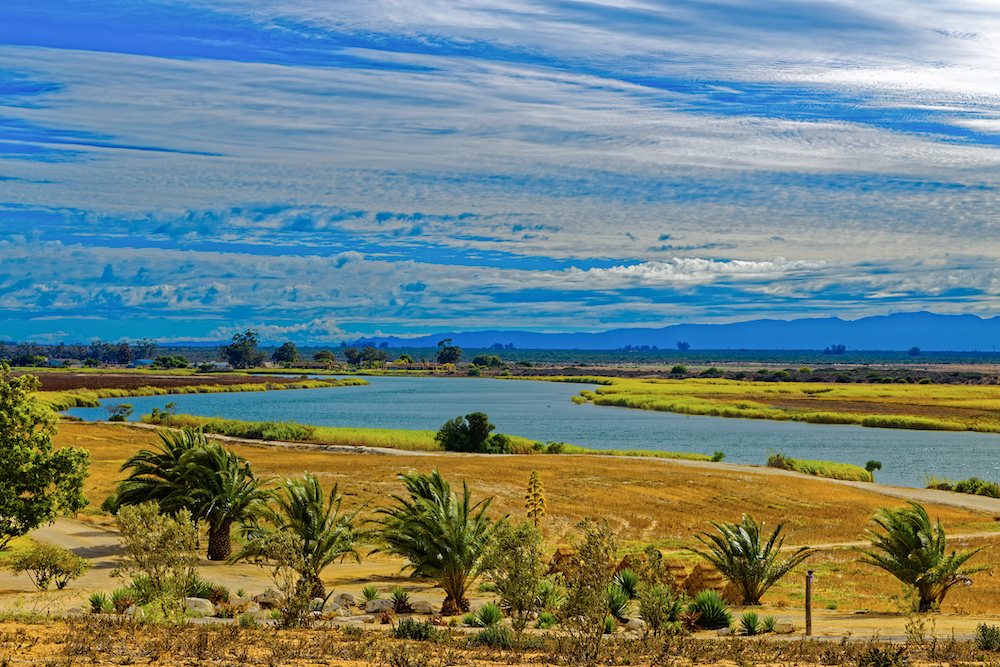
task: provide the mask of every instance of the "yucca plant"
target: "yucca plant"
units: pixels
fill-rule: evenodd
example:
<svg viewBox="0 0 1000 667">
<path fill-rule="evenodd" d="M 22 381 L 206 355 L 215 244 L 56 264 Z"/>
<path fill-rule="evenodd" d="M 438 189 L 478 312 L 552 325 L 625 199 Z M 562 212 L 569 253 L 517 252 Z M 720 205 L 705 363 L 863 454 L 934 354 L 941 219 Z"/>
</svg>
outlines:
<svg viewBox="0 0 1000 667">
<path fill-rule="evenodd" d="M 778 558 L 784 539 L 779 537 L 785 522 L 780 522 L 768 538 L 763 535 L 763 522 L 757 523 L 750 515 L 744 514 L 740 524 L 711 522 L 720 534 L 701 533 L 696 536 L 707 548 L 686 548 L 692 552 L 698 554 L 715 566 L 741 593 L 744 605 L 759 605 L 761 596 L 775 583 L 791 570 L 813 554 L 815 550 L 802 546 L 782 560 Z"/>
<path fill-rule="evenodd" d="M 768 615 L 763 617 L 761 621 L 761 627 L 764 632 L 773 632 L 777 623 L 777 617 L 772 615 Z"/>
<path fill-rule="evenodd" d="M 381 595 L 377 588 L 374 584 L 366 584 L 361 588 L 361 593 L 364 603 L 372 600 L 381 599 Z"/>
<path fill-rule="evenodd" d="M 740 630 L 744 635 L 751 636 L 758 634 L 762 630 L 760 620 L 756 612 L 752 611 L 745 611 L 740 618 Z"/>
<path fill-rule="evenodd" d="M 490 627 L 501 623 L 504 617 L 502 611 L 497 604 L 490 602 L 485 604 L 476 611 L 474 615 L 474 620 L 475 624 L 481 627 Z"/>
<path fill-rule="evenodd" d="M 918 503 L 909 500 L 909 506 L 896 509 L 879 507 L 870 520 L 884 531 L 865 530 L 872 548 L 851 547 L 852 551 L 863 554 L 859 561 L 883 569 L 905 584 L 916 589 L 919 597 L 918 611 L 925 612 L 941 604 L 948 590 L 958 583 L 971 585 L 972 581 L 968 575 L 987 570 L 987 566 L 964 568 L 964 564 L 985 547 L 958 553 L 954 550 L 946 555 L 946 534 L 939 520 L 933 526 L 925 509 Z"/>
<path fill-rule="evenodd" d="M 640 577 L 635 571 L 629 568 L 624 568 L 615 574 L 614 584 L 627 594 L 629 599 L 632 600 L 639 598 Z"/>
<path fill-rule="evenodd" d="M 95 613 L 111 614 L 115 612 L 115 608 L 113 603 L 104 592 L 97 591 L 90 594 L 88 599 L 91 609 L 91 613 Z"/>
<path fill-rule="evenodd" d="M 398 585 L 393 587 L 389 598 L 392 602 L 394 606 L 394 610 L 397 614 L 408 613 L 412 613 L 413 610 L 409 600 L 410 596 L 403 586 Z"/>
<path fill-rule="evenodd" d="M 542 629 L 544 630 L 552 628 L 557 622 L 555 615 L 548 611 L 544 611 L 539 614 L 535 628 Z"/>
<path fill-rule="evenodd" d="M 615 583 L 613 583 L 606 588 L 606 596 L 608 603 L 608 612 L 615 618 L 622 621 L 627 619 L 631 601 L 628 593 Z"/>
<path fill-rule="evenodd" d="M 728 610 L 728 606 L 722 599 L 718 592 L 714 590 L 706 590 L 697 594 L 688 607 L 688 615 L 700 614 L 697 621 L 699 627 L 710 630 L 730 627 L 732 623 L 732 617 Z"/>
<path fill-rule="evenodd" d="M 552 612 L 558 611 L 566 599 L 566 593 L 564 588 L 556 581 L 554 577 L 545 577 L 539 580 L 536 590 L 536 594 L 540 608 Z"/>
</svg>

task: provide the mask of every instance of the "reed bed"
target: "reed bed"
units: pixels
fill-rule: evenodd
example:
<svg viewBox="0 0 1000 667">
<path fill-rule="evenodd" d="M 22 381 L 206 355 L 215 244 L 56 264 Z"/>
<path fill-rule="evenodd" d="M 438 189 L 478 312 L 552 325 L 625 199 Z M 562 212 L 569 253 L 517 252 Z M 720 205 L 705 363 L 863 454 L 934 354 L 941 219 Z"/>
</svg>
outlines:
<svg viewBox="0 0 1000 667">
<path fill-rule="evenodd" d="M 806 474 L 833 479 L 864 482 L 873 482 L 874 478 L 868 470 L 857 465 L 826 461 L 793 459 L 785 456 L 781 453 L 771 452 L 767 463 L 769 467 L 800 472 Z"/>
</svg>

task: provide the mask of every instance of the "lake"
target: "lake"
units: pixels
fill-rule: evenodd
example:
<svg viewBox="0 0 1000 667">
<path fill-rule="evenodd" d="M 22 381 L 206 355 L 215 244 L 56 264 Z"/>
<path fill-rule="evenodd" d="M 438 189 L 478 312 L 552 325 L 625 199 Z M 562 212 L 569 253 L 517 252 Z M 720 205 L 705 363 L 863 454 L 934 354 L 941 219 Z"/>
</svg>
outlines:
<svg viewBox="0 0 1000 667">
<path fill-rule="evenodd" d="M 824 425 L 690 416 L 570 402 L 570 397 L 594 385 L 476 378 L 442 378 L 368 377 L 369 386 L 304 390 L 135 397 L 102 400 L 102 404 L 129 403 L 135 407 L 134 420 L 173 400 L 181 413 L 255 421 L 292 421 L 323 426 L 425 430 L 438 430 L 445 421 L 473 412 L 485 412 L 500 432 L 546 442 L 559 441 L 592 449 L 623 449 L 678 451 L 710 454 L 719 449 L 726 453 L 726 462 L 764 464 L 771 449 L 793 458 L 825 460 L 863 465 L 870 459 L 880 460 L 884 468 L 876 473 L 877 482 L 901 486 L 921 487 L 927 474 L 959 480 L 974 476 L 993 481 L 1000 479 L 1000 436 L 992 434 L 877 429 L 840 425 Z M 90 421 L 106 418 L 100 408 L 74 408 L 67 413 Z"/>
</svg>

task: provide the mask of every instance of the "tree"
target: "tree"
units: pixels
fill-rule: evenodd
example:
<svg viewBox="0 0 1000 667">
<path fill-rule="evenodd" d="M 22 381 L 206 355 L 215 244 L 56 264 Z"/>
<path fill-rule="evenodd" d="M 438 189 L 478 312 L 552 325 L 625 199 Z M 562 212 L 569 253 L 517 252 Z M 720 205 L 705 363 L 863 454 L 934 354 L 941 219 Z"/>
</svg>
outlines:
<svg viewBox="0 0 1000 667">
<path fill-rule="evenodd" d="M 334 362 L 335 358 L 332 352 L 328 350 L 321 350 L 313 354 L 314 361 L 328 364 Z"/>
<path fill-rule="evenodd" d="M 475 366 L 493 368 L 499 368 L 503 366 L 503 362 L 501 358 L 495 355 L 487 355 L 481 354 L 473 357 L 472 364 Z"/>
<path fill-rule="evenodd" d="M 854 546 L 849 549 L 862 555 L 859 561 L 884 570 L 908 586 L 915 588 L 919 597 L 918 612 L 926 612 L 941 604 L 948 590 L 956 584 L 973 585 L 969 575 L 986 570 L 988 566 L 964 568 L 965 563 L 985 547 L 946 554 L 946 534 L 939 520 L 933 526 L 924 507 L 917 502 L 909 501 L 908 506 L 895 509 L 879 507 L 870 519 L 882 532 L 870 529 L 864 532 L 872 548 Z"/>
<path fill-rule="evenodd" d="M 224 560 L 231 554 L 230 531 L 232 523 L 250 520 L 264 509 L 267 494 L 253 474 L 248 463 L 233 452 L 207 440 L 202 432 L 186 427 L 181 432 L 159 431 L 161 442 L 157 451 L 142 450 L 127 460 L 120 470 L 131 470 L 131 474 L 119 483 L 115 509 L 152 501 L 158 502 L 161 509 L 168 513 L 188 512 L 197 520 L 206 520 L 209 528 L 208 559 Z"/>
<path fill-rule="evenodd" d="M 134 411 L 132 404 L 123 403 L 125 404 L 110 404 L 105 406 L 104 409 L 108 417 L 108 421 L 122 422 L 127 421 L 128 418 Z"/>
<path fill-rule="evenodd" d="M 439 349 L 437 353 L 437 362 L 441 364 L 453 364 L 458 362 L 461 358 L 462 352 L 461 348 L 457 346 L 449 345 L 452 339 L 446 339 L 439 342 L 437 345 Z"/>
<path fill-rule="evenodd" d="M 301 558 L 296 560 L 300 577 L 310 588 L 310 598 L 325 597 L 325 587 L 319 576 L 325 568 L 338 559 L 350 558 L 359 563 L 361 558 L 358 548 L 370 540 L 370 533 L 355 527 L 356 516 L 367 503 L 345 513 L 341 513 L 342 498 L 335 483 L 328 496 L 324 497 L 321 483 L 314 474 L 307 474 L 301 479 L 281 479 L 271 497 L 276 507 L 263 512 L 262 519 L 280 533 L 292 533 L 299 538 L 298 544 L 301 550 Z M 231 560 L 240 560 L 266 558 L 272 545 L 272 531 L 265 531 L 256 526 L 251 526 L 244 532 L 250 540 Z"/>
<path fill-rule="evenodd" d="M 349 364 L 356 366 L 360 364 L 362 360 L 362 356 L 359 350 L 355 347 L 348 347 L 343 350 L 346 359 Z"/>
<path fill-rule="evenodd" d="M 544 495 L 544 490 L 541 484 L 537 471 L 532 471 L 529 478 L 528 488 L 526 498 L 526 506 L 528 519 L 532 521 L 536 529 L 540 519 L 546 515 L 546 501 Z"/>
<path fill-rule="evenodd" d="M 744 599 L 744 605 L 759 605 L 761 596 L 782 577 L 813 554 L 814 550 L 807 547 L 801 547 L 788 555 L 782 562 L 778 559 L 784 538 L 778 539 L 785 522 L 780 521 L 766 542 L 762 535 L 764 523 L 756 523 L 750 515 L 744 514 L 741 524 L 709 522 L 719 531 L 718 535 L 703 532 L 696 536 L 708 549 L 686 548 L 707 560 L 737 587 Z"/>
<path fill-rule="evenodd" d="M 413 363 L 413 358 L 408 354 L 402 354 L 396 359 L 396 363 L 400 363 L 411 364 Z"/>
<path fill-rule="evenodd" d="M 135 342 L 133 346 L 135 357 L 138 359 L 151 359 L 158 346 L 156 340 L 144 338 Z"/>
<path fill-rule="evenodd" d="M 178 491 L 177 499 L 167 499 L 188 509 L 196 519 L 205 520 L 208 525 L 208 545 L 207 556 L 209 560 L 227 560 L 231 554 L 230 532 L 232 523 L 251 521 L 264 510 L 269 495 L 252 472 L 249 462 L 217 443 L 212 443 L 187 451 L 179 462 L 184 489 Z"/>
<path fill-rule="evenodd" d="M 412 473 L 398 475 L 409 496 L 390 495 L 396 506 L 379 508 L 382 546 L 374 551 L 383 551 L 405 557 L 413 576 L 426 576 L 435 580 L 447 592 L 441 614 L 450 615 L 470 609 L 465 593 L 480 558 L 488 544 L 495 526 L 486 514 L 494 498 L 489 497 L 473 504 L 468 486 L 463 481 L 463 494 L 460 500 L 437 470 L 430 474 Z"/>
<path fill-rule="evenodd" d="M 23 551 L 11 557 L 6 565 L 15 576 L 26 570 L 38 590 L 48 590 L 49 585 L 54 582 L 58 590 L 64 589 L 68 582 L 82 576 L 92 568 L 91 562 L 69 550 L 50 543 L 36 542 L 30 550 Z"/>
<path fill-rule="evenodd" d="M 435 436 L 435 441 L 448 451 L 479 453 L 510 453 L 510 438 L 504 434 L 489 435 L 496 427 L 489 422 L 486 413 L 476 412 L 455 419 L 445 423 Z"/>
<path fill-rule="evenodd" d="M 300 359 L 296 345 L 292 342 L 286 342 L 273 353 L 272 359 L 280 363 L 292 364 L 298 362 Z"/>
<path fill-rule="evenodd" d="M 866 471 L 868 471 L 872 478 L 873 483 L 874 481 L 874 471 L 881 470 L 882 466 L 881 462 L 875 460 L 871 460 L 866 463 L 865 467 Z"/>
<path fill-rule="evenodd" d="M 846 346 L 842 344 L 835 344 L 831 346 L 826 348 L 825 348 L 823 353 L 829 355 L 843 355 L 846 351 Z"/>
<path fill-rule="evenodd" d="M 265 360 L 266 354 L 257 349 L 259 338 L 256 330 L 248 329 L 244 332 L 235 334 L 228 345 L 220 346 L 220 357 L 225 359 L 234 368 L 243 369 L 258 366 Z"/>
<path fill-rule="evenodd" d="M 0 549 L 4 548 L 9 541 L 53 520 L 58 513 L 72 514 L 86 506 L 88 501 L 83 497 L 83 485 L 88 473 L 89 453 L 82 449 L 65 448 L 53 450 L 52 437 L 56 432 L 56 419 L 53 413 L 38 403 L 30 394 L 41 387 L 38 378 L 31 375 L 9 378 L 10 368 L 6 363 L 0 363 Z"/>
<path fill-rule="evenodd" d="M 500 597 L 500 604 L 510 616 L 514 630 L 519 636 L 527 624 L 531 613 L 538 610 L 540 601 L 537 594 L 538 585 L 547 567 L 541 561 L 543 547 L 542 534 L 536 527 L 528 523 L 514 528 L 507 520 L 497 524 L 489 547 L 482 558 L 479 569 L 487 581 L 494 586 Z"/>
<path fill-rule="evenodd" d="M 688 342 L 684 341 L 678 341 L 676 344 L 678 350 L 681 351 L 686 351 L 690 348 L 690 344 Z"/>
<path fill-rule="evenodd" d="M 919 347 L 914 346 L 914 347 L 909 348 L 908 353 L 909 356 L 911 356 L 915 357 L 920 355 L 921 351 Z"/>
</svg>

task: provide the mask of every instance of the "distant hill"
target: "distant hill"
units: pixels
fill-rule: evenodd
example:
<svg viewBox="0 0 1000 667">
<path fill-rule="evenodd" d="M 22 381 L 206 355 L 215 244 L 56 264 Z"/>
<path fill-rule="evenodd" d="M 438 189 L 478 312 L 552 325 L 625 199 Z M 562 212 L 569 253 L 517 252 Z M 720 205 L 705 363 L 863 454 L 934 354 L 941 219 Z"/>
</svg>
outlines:
<svg viewBox="0 0 1000 667">
<path fill-rule="evenodd" d="M 498 343 L 520 349 L 616 349 L 628 346 L 656 346 L 660 349 L 675 349 L 679 341 L 688 343 L 692 349 L 817 350 L 842 344 L 849 350 L 907 350 L 915 346 L 925 351 L 993 351 L 1000 343 L 1000 317 L 985 319 L 972 315 L 941 315 L 924 312 L 871 317 L 850 321 L 832 318 L 786 320 L 759 320 L 726 324 L 683 324 L 657 328 L 631 328 L 592 333 L 542 333 L 526 331 L 490 331 L 449 332 L 414 338 L 382 337 L 361 339 L 374 344 L 386 343 L 391 347 L 435 347 L 440 340 L 451 338 L 452 344 L 468 348 L 488 348 Z"/>
</svg>

